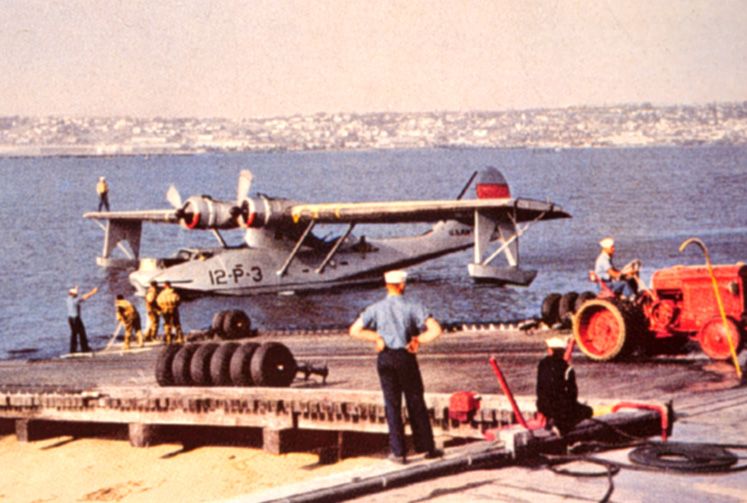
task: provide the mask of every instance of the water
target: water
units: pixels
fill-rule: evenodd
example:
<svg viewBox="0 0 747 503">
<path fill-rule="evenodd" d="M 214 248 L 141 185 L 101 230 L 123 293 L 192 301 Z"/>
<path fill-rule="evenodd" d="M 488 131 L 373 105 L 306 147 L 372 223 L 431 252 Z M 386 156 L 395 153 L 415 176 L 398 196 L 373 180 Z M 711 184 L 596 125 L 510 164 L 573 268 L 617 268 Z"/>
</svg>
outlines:
<svg viewBox="0 0 747 503">
<path fill-rule="evenodd" d="M 535 316 L 546 293 L 591 289 L 586 276 L 598 251 L 597 239 L 610 234 L 617 239 L 617 265 L 637 257 L 643 260 L 645 280 L 655 269 L 679 263 L 703 263 L 703 257 L 694 246 L 681 255 L 676 249 L 685 238 L 699 236 L 708 244 L 714 263 L 745 260 L 747 245 L 747 147 L 546 150 L 449 150 L 439 149 L 342 153 L 328 152 L 96 158 L 0 158 L 0 237 L 3 253 L 0 257 L 0 276 L 4 290 L 0 303 L 0 357 L 17 357 L 19 348 L 31 350 L 23 356 L 42 357 L 66 353 L 68 334 L 64 299 L 70 286 L 78 283 L 84 291 L 100 284 L 101 292 L 83 305 L 83 317 L 93 344 L 102 346 L 115 328 L 113 303 L 116 293 L 132 294 L 126 274 L 103 271 L 94 262 L 102 247 L 103 233 L 94 222 L 82 219 L 83 212 L 97 209 L 95 182 L 103 174 L 111 185 L 110 201 L 114 210 L 168 207 L 164 195 L 169 184 L 175 182 L 183 196 L 207 193 L 219 198 L 234 199 L 238 171 L 248 167 L 255 174 L 253 191 L 311 202 L 408 199 L 442 199 L 455 197 L 474 170 L 490 164 L 501 169 L 511 185 L 513 195 L 556 201 L 573 215 L 571 220 L 541 223 L 530 229 L 521 243 L 523 266 L 541 271 L 531 287 L 524 289 L 473 286 L 466 271 L 471 249 L 415 268 L 409 294 L 420 298 L 441 320 L 508 319 Z M 257 327 L 350 324 L 361 308 L 383 295 L 379 289 L 357 290 L 285 296 L 271 295 L 240 298 L 201 298 L 184 304 L 181 316 L 186 329 L 205 328 L 216 310 L 236 307 L 246 310 Z M 187 231 L 177 226 L 147 225 L 143 232 L 142 255 L 169 255 L 181 246 L 216 245 L 210 232 Z M 357 232 L 380 236 L 423 231 L 423 225 L 357 227 Z M 239 242 L 240 233 L 225 233 L 228 241 Z"/>
</svg>

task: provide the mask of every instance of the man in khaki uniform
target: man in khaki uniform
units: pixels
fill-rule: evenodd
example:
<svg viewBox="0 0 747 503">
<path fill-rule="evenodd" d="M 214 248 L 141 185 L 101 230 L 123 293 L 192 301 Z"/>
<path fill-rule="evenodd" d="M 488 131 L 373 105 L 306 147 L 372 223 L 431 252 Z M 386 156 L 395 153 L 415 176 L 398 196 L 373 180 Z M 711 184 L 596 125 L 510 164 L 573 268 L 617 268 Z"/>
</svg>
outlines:
<svg viewBox="0 0 747 503">
<path fill-rule="evenodd" d="M 141 322 L 139 314 L 134 306 L 121 295 L 117 295 L 115 302 L 117 320 L 123 324 L 125 328 L 124 343 L 124 350 L 130 349 L 130 341 L 133 331 L 135 331 L 138 341 L 139 348 L 143 346 L 143 334 L 141 328 Z"/>
<path fill-rule="evenodd" d="M 145 303 L 148 320 L 148 328 L 145 334 L 145 341 L 155 341 L 158 339 L 159 319 L 159 311 L 157 302 L 158 292 L 157 284 L 155 281 L 151 281 L 145 296 Z"/>
<path fill-rule="evenodd" d="M 111 210 L 110 209 L 108 198 L 108 194 L 109 188 L 107 183 L 105 177 L 100 177 L 96 187 L 97 193 L 99 195 L 99 199 L 98 212 L 102 211 L 102 208 L 105 208 L 107 212 Z"/>
<path fill-rule="evenodd" d="M 164 336 L 166 344 L 171 344 L 172 329 L 175 331 L 175 343 L 180 344 L 184 343 L 184 338 L 180 322 L 178 309 L 181 299 L 177 292 L 172 287 L 169 281 L 164 283 L 164 287 L 157 297 L 157 305 L 162 314 L 164 321 Z"/>
</svg>

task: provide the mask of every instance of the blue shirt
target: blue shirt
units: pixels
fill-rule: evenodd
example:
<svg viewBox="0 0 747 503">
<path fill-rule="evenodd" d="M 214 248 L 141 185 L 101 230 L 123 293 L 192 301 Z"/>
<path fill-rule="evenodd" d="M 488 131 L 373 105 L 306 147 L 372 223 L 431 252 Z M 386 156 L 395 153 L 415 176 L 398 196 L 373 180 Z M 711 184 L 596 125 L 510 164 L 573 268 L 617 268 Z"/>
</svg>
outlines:
<svg viewBox="0 0 747 503">
<path fill-rule="evenodd" d="M 611 280 L 608 270 L 614 268 L 611 257 L 605 252 L 603 250 L 596 259 L 594 271 L 597 276 L 602 280 L 606 282 Z"/>
<path fill-rule="evenodd" d="M 415 302 L 409 301 L 400 295 L 390 295 L 366 308 L 361 314 L 359 319 L 362 321 L 364 328 L 376 331 L 383 339 L 388 349 L 402 349 L 406 347 L 411 338 L 420 334 L 426 329 L 425 322 L 431 315 L 423 306 Z"/>
<path fill-rule="evenodd" d="M 83 299 L 77 296 L 75 297 L 68 295 L 67 300 L 66 298 L 67 303 L 67 307 L 68 317 L 73 318 L 80 317 L 80 305 L 83 301 Z"/>
</svg>

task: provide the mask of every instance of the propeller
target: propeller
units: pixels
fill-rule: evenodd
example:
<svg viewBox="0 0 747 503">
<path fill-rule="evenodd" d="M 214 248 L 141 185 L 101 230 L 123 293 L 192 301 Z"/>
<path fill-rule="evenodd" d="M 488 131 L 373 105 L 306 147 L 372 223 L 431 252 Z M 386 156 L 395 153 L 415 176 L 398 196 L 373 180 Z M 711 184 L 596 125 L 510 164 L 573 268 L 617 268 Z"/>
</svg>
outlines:
<svg viewBox="0 0 747 503">
<path fill-rule="evenodd" d="M 166 194 L 166 198 L 169 203 L 176 209 L 181 209 L 183 205 L 181 196 L 175 186 L 173 184 L 169 186 Z"/>
<path fill-rule="evenodd" d="M 242 170 L 239 175 L 237 187 L 237 192 L 236 205 L 232 208 L 231 213 L 237 218 L 239 223 L 242 227 L 246 227 L 249 216 L 249 205 L 248 198 L 252 183 L 253 176 L 250 170 Z"/>
</svg>

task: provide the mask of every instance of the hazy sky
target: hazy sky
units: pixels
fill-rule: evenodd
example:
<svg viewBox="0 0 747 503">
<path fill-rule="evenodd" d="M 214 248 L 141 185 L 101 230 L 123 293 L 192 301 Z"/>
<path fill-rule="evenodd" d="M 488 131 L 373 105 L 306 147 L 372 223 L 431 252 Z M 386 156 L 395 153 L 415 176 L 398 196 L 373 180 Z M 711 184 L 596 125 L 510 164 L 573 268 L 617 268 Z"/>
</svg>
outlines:
<svg viewBox="0 0 747 503">
<path fill-rule="evenodd" d="M 747 1 L 710 0 L 468 1 L 370 0 L 268 1 L 84 0 L 66 1 L 0 0 L 0 115 L 134 115 L 139 116 L 258 117 L 326 112 L 493 110 L 639 102 L 688 104 L 747 100 Z"/>
</svg>

